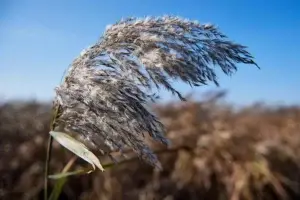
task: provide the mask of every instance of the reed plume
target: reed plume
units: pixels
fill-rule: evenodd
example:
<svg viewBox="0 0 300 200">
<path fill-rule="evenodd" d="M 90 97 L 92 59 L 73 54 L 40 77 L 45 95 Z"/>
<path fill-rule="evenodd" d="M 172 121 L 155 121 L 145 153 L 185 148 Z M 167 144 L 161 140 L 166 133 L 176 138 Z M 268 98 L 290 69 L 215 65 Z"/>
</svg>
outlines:
<svg viewBox="0 0 300 200">
<path fill-rule="evenodd" d="M 145 142 L 143 134 L 148 134 L 155 140 L 167 145 L 168 141 L 164 136 L 164 127 L 152 111 L 147 108 L 147 103 L 151 101 L 155 102 L 158 90 L 162 88 L 168 90 L 184 101 L 183 97 L 172 85 L 172 81 L 180 80 L 192 86 L 198 86 L 205 85 L 211 82 L 218 85 L 217 76 L 213 66 L 219 66 L 225 74 L 230 75 L 237 70 L 236 64 L 240 63 L 256 65 L 246 47 L 231 41 L 212 24 L 202 24 L 177 17 L 169 16 L 162 17 L 148 17 L 144 19 L 128 18 L 120 21 L 108 27 L 98 42 L 85 50 L 71 64 L 63 82 L 56 89 L 56 97 L 54 101 L 56 111 L 52 129 L 57 130 L 62 130 L 66 133 L 76 137 L 86 145 L 91 148 L 109 156 L 111 152 L 122 151 L 127 148 L 134 150 L 141 159 L 154 166 L 160 166 L 155 155 Z"/>
</svg>

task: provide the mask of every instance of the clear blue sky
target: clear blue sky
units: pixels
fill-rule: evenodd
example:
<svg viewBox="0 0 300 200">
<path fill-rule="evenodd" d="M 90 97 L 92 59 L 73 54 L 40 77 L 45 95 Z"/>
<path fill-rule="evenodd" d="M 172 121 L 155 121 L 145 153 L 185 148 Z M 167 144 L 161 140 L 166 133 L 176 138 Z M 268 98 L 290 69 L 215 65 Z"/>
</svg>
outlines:
<svg viewBox="0 0 300 200">
<path fill-rule="evenodd" d="M 221 30 L 233 40 L 249 47 L 249 51 L 255 56 L 257 63 L 261 66 L 261 70 L 251 66 L 241 65 L 237 73 L 230 78 L 220 74 L 219 79 L 221 85 L 220 89 L 227 89 L 229 93 L 228 100 L 239 104 L 246 104 L 258 101 L 265 101 L 271 103 L 277 103 L 300 104 L 300 1 L 289 1 L 253 0 L 249 1 L 231 0 L 216 1 L 188 0 L 112 0 L 108 1 L 94 0 L 81 1 L 77 0 L 72 1 L 62 0 L 41 1 L 35 0 L 0 0 L 0 99 L 23 98 L 36 98 L 42 100 L 50 100 L 54 94 L 53 89 L 60 81 L 63 72 L 82 49 L 94 43 L 103 32 L 106 25 L 111 24 L 123 17 L 133 16 L 140 17 L 151 15 L 157 16 L 167 14 L 177 15 L 202 22 L 210 22 L 219 26 Z M 181 92 L 186 93 L 192 91 L 190 87 L 177 84 Z M 217 88 L 214 86 L 195 88 L 194 92 L 199 92 Z M 171 97 L 163 92 L 161 96 L 167 99 Z"/>
</svg>

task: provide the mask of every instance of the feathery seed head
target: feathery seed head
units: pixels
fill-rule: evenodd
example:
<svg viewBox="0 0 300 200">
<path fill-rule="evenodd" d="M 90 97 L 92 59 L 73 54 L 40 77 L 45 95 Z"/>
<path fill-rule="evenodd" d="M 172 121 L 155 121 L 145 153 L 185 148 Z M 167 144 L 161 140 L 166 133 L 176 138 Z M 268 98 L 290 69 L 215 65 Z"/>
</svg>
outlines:
<svg viewBox="0 0 300 200">
<path fill-rule="evenodd" d="M 155 88 L 163 87 L 175 94 L 180 98 L 183 99 L 179 92 L 169 83 L 171 79 L 178 79 L 191 85 L 197 86 L 213 82 L 217 84 L 217 77 L 212 67 L 214 65 L 221 67 L 225 74 L 230 74 L 236 70 L 236 63 L 255 64 L 250 54 L 246 51 L 246 47 L 226 40 L 226 36 L 224 35 L 212 25 L 205 25 L 176 17 L 166 16 L 158 18 L 149 17 L 145 19 L 127 18 L 107 27 L 104 34 L 96 44 L 83 51 L 72 63 L 64 80 L 56 90 L 55 105 L 60 108 L 60 113 L 55 119 L 56 127 L 63 127 L 67 133 L 74 133 L 88 146 L 106 154 L 126 148 L 131 148 L 142 158 L 153 166 L 158 164 L 157 158 L 143 140 L 143 134 L 147 133 L 154 139 L 168 145 L 168 141 L 163 135 L 165 129 L 157 118 L 146 106 L 149 100 L 155 101 L 155 96 L 149 93 Z"/>
</svg>

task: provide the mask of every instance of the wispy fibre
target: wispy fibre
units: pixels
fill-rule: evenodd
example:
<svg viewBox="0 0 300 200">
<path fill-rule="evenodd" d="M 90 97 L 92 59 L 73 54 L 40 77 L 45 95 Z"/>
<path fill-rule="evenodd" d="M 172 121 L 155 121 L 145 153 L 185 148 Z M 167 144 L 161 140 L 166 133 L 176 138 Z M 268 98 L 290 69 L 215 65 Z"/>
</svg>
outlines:
<svg viewBox="0 0 300 200">
<path fill-rule="evenodd" d="M 176 17 L 167 16 L 156 18 L 148 17 L 144 19 L 128 18 L 108 27 L 104 34 L 96 44 L 83 51 L 79 57 L 73 61 L 64 80 L 60 86 L 56 88 L 55 106 L 60 109 L 53 126 L 57 129 L 63 127 L 65 131 L 78 137 L 84 144 L 105 154 L 115 151 L 121 151 L 125 148 L 131 148 L 144 160 L 154 166 L 159 164 L 156 157 L 143 140 L 144 134 L 148 134 L 157 141 L 168 144 L 168 140 L 164 137 L 164 127 L 153 113 L 146 108 L 147 101 L 155 101 L 156 96 L 152 93 L 154 88 L 164 88 L 183 99 L 182 95 L 171 85 L 170 80 L 179 80 L 194 86 L 198 86 L 213 82 L 218 85 L 217 77 L 212 66 L 219 66 L 227 76 L 236 70 L 236 63 L 255 64 L 252 57 L 244 46 L 232 42 L 213 25 L 204 25 Z"/>
</svg>

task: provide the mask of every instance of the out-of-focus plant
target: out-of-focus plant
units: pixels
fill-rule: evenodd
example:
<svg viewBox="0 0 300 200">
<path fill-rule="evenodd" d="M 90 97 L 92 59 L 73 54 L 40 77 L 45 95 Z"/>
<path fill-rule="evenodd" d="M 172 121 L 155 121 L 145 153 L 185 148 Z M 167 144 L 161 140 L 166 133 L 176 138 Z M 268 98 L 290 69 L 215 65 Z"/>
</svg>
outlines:
<svg viewBox="0 0 300 200">
<path fill-rule="evenodd" d="M 171 81 L 179 80 L 194 86 L 201 86 L 212 82 L 218 85 L 217 76 L 213 67 L 218 65 L 226 75 L 230 75 L 237 69 L 236 64 L 240 63 L 257 65 L 245 46 L 232 42 L 212 24 L 201 24 L 197 22 L 170 16 L 156 18 L 148 17 L 144 19 L 128 18 L 108 27 L 103 35 L 97 43 L 83 51 L 79 57 L 74 60 L 62 82 L 56 89 L 56 97 L 54 101 L 54 111 L 49 142 L 45 174 L 45 198 L 47 198 L 47 189 L 48 165 L 51 155 L 52 136 L 62 145 L 92 165 L 95 171 L 95 166 L 102 170 L 104 170 L 98 158 L 95 154 L 99 153 L 110 156 L 112 160 L 116 160 L 112 153 L 117 152 L 123 152 L 129 149 L 133 150 L 141 159 L 153 166 L 160 167 L 160 163 L 156 156 L 146 143 L 144 138 L 146 133 L 155 140 L 167 145 L 168 141 L 164 136 L 164 127 L 158 119 L 146 106 L 149 101 L 155 102 L 157 97 L 155 89 L 164 88 L 184 100 L 181 94 L 172 86 Z"/>
</svg>

